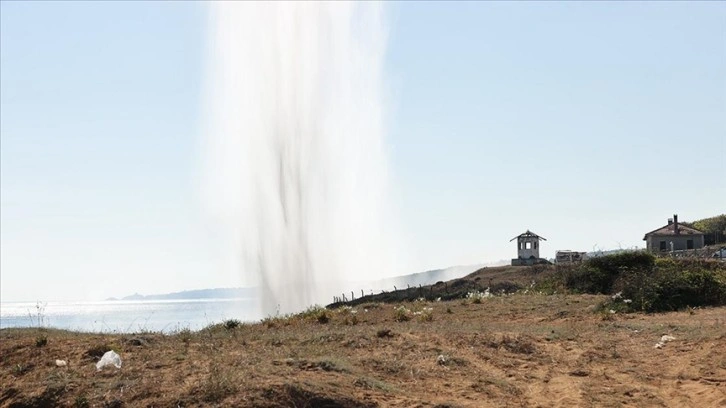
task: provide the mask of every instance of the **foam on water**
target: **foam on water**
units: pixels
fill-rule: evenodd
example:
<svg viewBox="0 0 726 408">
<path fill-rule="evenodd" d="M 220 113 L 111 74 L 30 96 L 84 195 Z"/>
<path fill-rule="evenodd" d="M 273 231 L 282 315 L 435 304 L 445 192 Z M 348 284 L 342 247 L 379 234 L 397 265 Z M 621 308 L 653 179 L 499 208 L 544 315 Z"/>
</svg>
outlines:
<svg viewBox="0 0 726 408">
<path fill-rule="evenodd" d="M 211 5 L 211 64 L 207 76 L 204 197 L 209 208 L 230 230 L 239 263 L 233 268 L 244 277 L 243 282 L 253 282 L 261 287 L 263 313 L 296 311 L 311 304 L 329 302 L 342 281 L 379 278 L 402 272 L 393 263 L 397 240 L 389 207 L 386 156 L 384 139 L 383 64 L 385 41 L 383 10 L 378 3 L 279 3 L 221 2 Z"/>
</svg>

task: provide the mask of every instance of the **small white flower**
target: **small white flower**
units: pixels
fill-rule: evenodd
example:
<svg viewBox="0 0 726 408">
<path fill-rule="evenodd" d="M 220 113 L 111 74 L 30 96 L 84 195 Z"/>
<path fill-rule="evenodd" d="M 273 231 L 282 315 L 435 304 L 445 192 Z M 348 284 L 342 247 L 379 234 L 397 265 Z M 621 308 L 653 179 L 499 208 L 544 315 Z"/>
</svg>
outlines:
<svg viewBox="0 0 726 408">
<path fill-rule="evenodd" d="M 632 303 L 632 299 L 624 299 L 623 302 L 626 303 Z"/>
<path fill-rule="evenodd" d="M 611 309 L 608 311 L 612 314 L 614 314 L 617 312 L 615 310 Z"/>
</svg>

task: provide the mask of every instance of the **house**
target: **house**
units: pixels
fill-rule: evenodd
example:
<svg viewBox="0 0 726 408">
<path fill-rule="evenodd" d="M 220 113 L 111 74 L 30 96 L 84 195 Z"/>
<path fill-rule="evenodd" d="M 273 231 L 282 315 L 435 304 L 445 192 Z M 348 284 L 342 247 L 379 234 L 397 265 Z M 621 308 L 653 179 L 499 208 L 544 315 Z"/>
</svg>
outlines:
<svg viewBox="0 0 726 408">
<path fill-rule="evenodd" d="M 678 223 L 678 215 L 676 214 L 672 219 L 668 219 L 668 224 L 650 232 L 646 233 L 643 239 L 646 243 L 646 249 L 652 252 L 661 252 L 685 250 L 698 249 L 704 247 L 704 233 L 693 228 Z"/>
<path fill-rule="evenodd" d="M 528 230 L 527 231 L 511 239 L 510 242 L 517 240 L 518 252 L 518 257 L 511 260 L 511 265 L 515 266 L 532 265 L 542 263 L 549 263 L 548 261 L 539 257 L 539 241 L 547 241 L 544 237 L 539 236 Z"/>
<path fill-rule="evenodd" d="M 587 259 L 587 252 L 582 252 L 567 250 L 557 250 L 555 257 L 555 264 L 566 264 L 581 263 Z"/>
</svg>

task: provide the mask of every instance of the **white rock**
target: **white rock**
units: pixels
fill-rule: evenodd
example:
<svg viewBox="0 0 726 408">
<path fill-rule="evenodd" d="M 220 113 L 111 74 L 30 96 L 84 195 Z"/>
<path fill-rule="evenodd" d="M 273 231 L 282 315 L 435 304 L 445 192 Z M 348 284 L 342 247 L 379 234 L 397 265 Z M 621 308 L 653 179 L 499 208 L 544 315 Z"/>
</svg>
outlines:
<svg viewBox="0 0 726 408">
<path fill-rule="evenodd" d="M 58 367 L 63 367 L 67 366 L 67 362 L 65 360 L 61 360 L 57 359 L 55 361 L 55 365 Z"/>
</svg>

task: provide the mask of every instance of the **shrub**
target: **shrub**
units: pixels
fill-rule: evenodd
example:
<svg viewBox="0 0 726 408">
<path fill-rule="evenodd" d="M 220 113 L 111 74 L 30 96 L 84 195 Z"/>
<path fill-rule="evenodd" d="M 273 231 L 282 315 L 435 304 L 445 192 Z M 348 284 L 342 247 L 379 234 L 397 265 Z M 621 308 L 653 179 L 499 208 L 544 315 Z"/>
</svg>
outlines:
<svg viewBox="0 0 726 408">
<path fill-rule="evenodd" d="M 394 335 L 390 329 L 379 329 L 376 334 L 377 337 L 380 338 L 390 338 L 394 336 Z"/>
<path fill-rule="evenodd" d="M 402 322 L 410 320 L 411 316 L 411 311 L 404 306 L 402 305 L 394 309 L 394 320 L 400 322 Z"/>
<path fill-rule="evenodd" d="M 583 293 L 606 294 L 612 293 L 614 284 L 623 273 L 631 273 L 648 272 L 652 270 L 655 264 L 655 258 L 652 254 L 642 251 L 629 251 L 611 255 L 603 256 L 590 259 L 582 265 L 569 269 L 565 269 L 565 285 L 568 289 Z"/>
<path fill-rule="evenodd" d="M 624 251 L 616 254 L 598 257 L 589 259 L 585 264 L 609 274 L 618 274 L 622 269 L 639 270 L 647 270 L 652 269 L 655 264 L 655 256 L 649 252 L 643 251 Z"/>
<path fill-rule="evenodd" d="M 78 396 L 77 396 L 73 404 L 74 408 L 88 408 L 90 405 L 88 400 L 86 396 L 84 395 L 80 395 Z"/>
<path fill-rule="evenodd" d="M 43 347 L 47 345 L 48 341 L 47 336 L 45 335 L 41 335 L 37 337 L 35 343 L 36 347 Z"/>
<path fill-rule="evenodd" d="M 228 370 L 223 370 L 218 366 L 214 364 L 202 388 L 204 401 L 216 403 L 221 401 L 228 396 L 235 393 L 237 390 L 237 382 L 232 377 L 232 372 Z"/>
<path fill-rule="evenodd" d="M 235 319 L 231 319 L 224 321 L 224 325 L 225 329 L 230 330 L 234 329 L 240 326 L 243 323 L 239 320 Z"/>
<path fill-rule="evenodd" d="M 648 312 L 671 311 L 692 307 L 711 305 L 715 306 L 726 304 L 726 281 L 717 272 L 700 269 L 693 270 L 683 269 L 676 270 L 668 269 L 660 269 L 651 274 L 639 273 L 623 278 L 623 296 L 632 300 L 635 309 Z"/>
<path fill-rule="evenodd" d="M 500 341 L 500 345 L 508 351 L 515 353 L 526 354 L 534 354 L 537 350 L 535 345 L 531 338 L 527 336 L 518 335 L 514 337 L 511 337 L 505 334 Z"/>
<path fill-rule="evenodd" d="M 484 298 L 487 298 L 492 296 L 490 292 L 488 287 L 484 292 L 481 292 L 477 290 L 467 293 L 466 297 L 471 303 L 476 304 L 480 304 Z"/>
<path fill-rule="evenodd" d="M 329 322 L 330 316 L 327 309 L 323 307 L 318 305 L 313 305 L 315 306 L 311 306 L 300 314 L 300 316 L 306 319 L 315 320 L 321 324 L 325 324 Z"/>
<path fill-rule="evenodd" d="M 423 322 L 429 322 L 433 321 L 433 308 L 429 307 L 425 307 L 422 309 L 423 310 L 413 313 L 417 315 L 419 320 Z"/>
<path fill-rule="evenodd" d="M 508 281 L 503 281 L 492 285 L 490 289 L 490 293 L 503 293 L 507 294 L 514 293 L 522 289 L 523 289 L 522 285 L 512 282 Z M 541 266 L 543 265 L 538 265 Z"/>
<path fill-rule="evenodd" d="M 539 287 L 560 288 L 579 293 L 609 294 L 618 293 L 602 305 L 602 309 L 623 312 L 636 310 L 648 312 L 671 311 L 689 307 L 726 305 L 726 268 L 722 263 L 709 261 L 688 259 L 683 260 L 667 259 L 657 259 L 649 253 L 632 251 L 595 258 L 582 265 L 560 268 L 554 276 Z"/>
<path fill-rule="evenodd" d="M 189 327 L 186 327 L 181 329 L 176 333 L 179 339 L 185 344 L 189 344 L 192 338 L 192 333 Z"/>
</svg>

